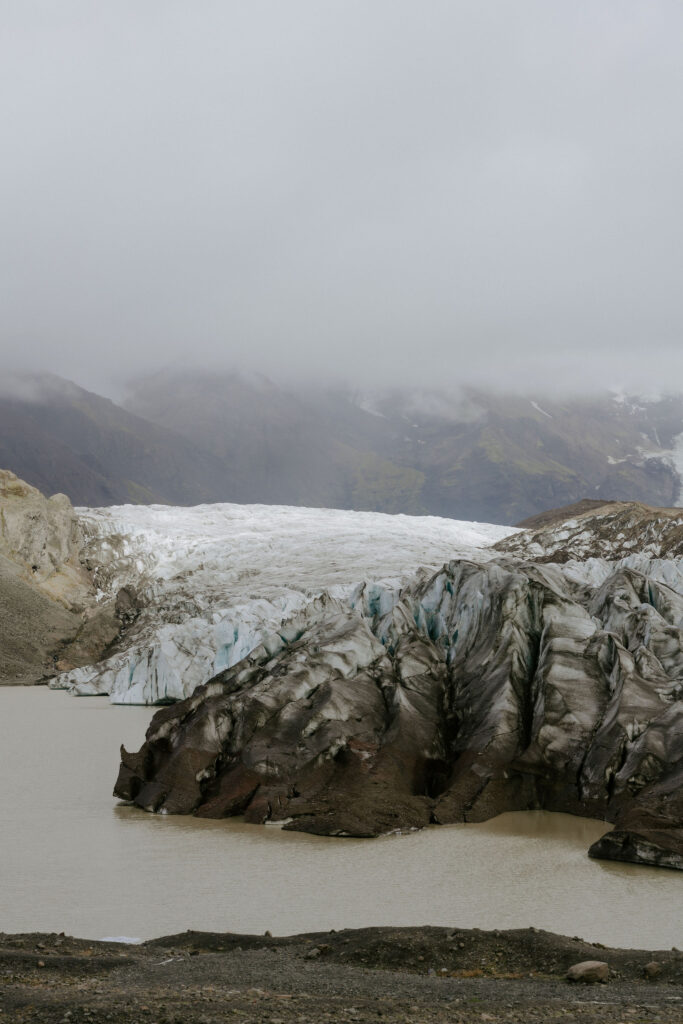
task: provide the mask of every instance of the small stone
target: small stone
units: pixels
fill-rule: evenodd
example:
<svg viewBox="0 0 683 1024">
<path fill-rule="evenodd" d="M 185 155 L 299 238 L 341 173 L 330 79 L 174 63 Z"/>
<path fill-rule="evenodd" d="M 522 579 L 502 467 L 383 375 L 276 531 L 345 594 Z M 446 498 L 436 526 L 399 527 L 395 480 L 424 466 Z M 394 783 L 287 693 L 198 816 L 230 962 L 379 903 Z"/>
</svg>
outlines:
<svg viewBox="0 0 683 1024">
<path fill-rule="evenodd" d="M 37 966 L 41 968 L 45 967 L 45 964 L 43 960 L 38 960 L 37 965 Z"/>
<path fill-rule="evenodd" d="M 305 959 L 315 959 L 321 955 L 321 949 L 317 947 L 314 947 L 305 954 Z"/>
<path fill-rule="evenodd" d="M 264 932 L 264 936 L 267 937 L 272 937 L 272 933 L 269 929 Z"/>
<path fill-rule="evenodd" d="M 609 968 L 607 962 L 595 961 L 584 961 L 573 965 L 568 969 L 566 977 L 570 981 L 587 983 L 606 982 L 609 974 Z"/>
<path fill-rule="evenodd" d="M 650 980 L 657 978 L 661 975 L 663 969 L 662 964 L 656 961 L 651 961 L 644 966 L 643 973 L 646 978 Z"/>
</svg>

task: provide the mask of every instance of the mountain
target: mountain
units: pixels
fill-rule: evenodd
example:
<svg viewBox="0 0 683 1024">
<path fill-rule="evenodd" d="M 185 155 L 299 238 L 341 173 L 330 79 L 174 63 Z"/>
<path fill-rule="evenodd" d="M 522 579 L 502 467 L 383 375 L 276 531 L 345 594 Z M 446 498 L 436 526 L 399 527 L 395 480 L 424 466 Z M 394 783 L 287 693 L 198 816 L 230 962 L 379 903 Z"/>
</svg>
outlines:
<svg viewBox="0 0 683 1024">
<path fill-rule="evenodd" d="M 222 464 L 208 452 L 192 444 L 188 439 L 132 414 L 109 400 L 53 375 L 42 374 L 3 379 L 0 395 L 0 464 L 46 494 L 65 492 L 74 504 L 92 506 L 125 503 L 155 502 L 183 504 L 214 501 L 225 494 L 226 486 Z"/>
<path fill-rule="evenodd" d="M 134 383 L 126 408 L 186 437 L 221 460 L 231 489 L 230 500 L 419 514 L 429 511 L 421 497 L 424 477 L 405 460 L 396 459 L 396 427 L 365 410 L 342 394 L 315 388 L 289 390 L 259 375 L 232 373 L 220 375 L 164 372 Z"/>
<path fill-rule="evenodd" d="M 672 506 L 678 499 L 682 485 L 675 446 L 677 437 L 683 436 L 683 396 L 644 401 L 607 394 L 590 398 L 554 400 L 497 394 L 470 389 L 454 391 L 388 390 L 367 394 L 312 386 L 287 389 L 259 376 L 164 372 L 136 382 L 126 405 L 130 410 L 205 447 L 224 462 L 234 500 L 319 505 L 391 512 L 424 513 L 470 520 L 513 523 L 544 510 L 588 498 L 641 501 L 653 505 Z"/>
<path fill-rule="evenodd" d="M 378 389 L 371 393 L 312 385 L 284 386 L 257 374 L 162 371 L 134 381 L 124 407 L 51 375 L 4 379 L 0 393 L 0 463 L 46 493 L 66 492 L 76 505 L 98 506 L 125 503 L 188 505 L 213 502 L 282 504 L 437 516 L 510 525 L 552 508 L 582 501 L 628 500 L 669 507 L 680 501 L 683 457 L 683 395 L 644 400 L 609 394 L 573 399 L 513 396 L 479 390 Z"/>
</svg>

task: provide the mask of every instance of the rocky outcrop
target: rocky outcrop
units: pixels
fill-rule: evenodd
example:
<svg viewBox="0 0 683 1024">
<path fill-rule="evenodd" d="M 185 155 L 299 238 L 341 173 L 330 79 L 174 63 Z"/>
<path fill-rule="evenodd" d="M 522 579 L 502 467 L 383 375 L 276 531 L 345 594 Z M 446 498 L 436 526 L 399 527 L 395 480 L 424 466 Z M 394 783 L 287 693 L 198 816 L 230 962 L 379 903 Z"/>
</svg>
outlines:
<svg viewBox="0 0 683 1024">
<path fill-rule="evenodd" d="M 14 564 L 21 573 L 48 594 L 68 606 L 78 602 L 90 583 L 80 563 L 79 555 L 83 540 L 76 516 L 69 500 L 65 495 L 59 494 L 47 499 L 35 488 L 21 480 L 12 472 L 0 469 L 0 555 Z"/>
<path fill-rule="evenodd" d="M 115 794 L 148 810 L 219 817 L 243 813 L 250 822 L 285 821 L 285 828 L 325 834 L 367 836 L 434 823 L 481 821 L 507 810 L 546 808 L 614 821 L 627 838 L 617 850 L 626 859 L 683 868 L 680 793 L 683 598 L 665 580 L 671 568 L 644 557 L 639 564 L 602 563 L 582 575 L 576 566 L 518 562 L 502 556 L 496 561 L 460 560 L 383 598 L 361 590 L 353 607 L 323 595 L 233 667 L 197 689 L 189 699 L 155 714 L 140 752 L 124 751 Z M 593 855 L 615 856 L 609 841 Z M 659 860 L 643 851 L 658 848 Z"/>
<path fill-rule="evenodd" d="M 58 672 L 97 660 L 120 631 L 120 621 L 113 601 L 98 603 L 90 574 L 81 559 L 84 540 L 78 518 L 68 498 L 60 494 L 48 498 L 9 471 L 0 470 L 0 684 L 15 683 L 30 684 L 46 680 Z"/>
<path fill-rule="evenodd" d="M 618 811 L 614 823 L 614 830 L 592 845 L 589 852 L 593 857 L 675 868 L 683 868 L 683 742 L 682 738 L 683 710 L 679 707 L 669 715 L 649 739 L 649 750 L 640 763 L 648 774 L 652 774 L 653 780 L 639 789 L 633 799 L 625 801 L 622 809 Z M 666 765 L 668 757 L 674 759 L 674 768 L 659 775 L 650 767 L 658 762 Z"/>
</svg>

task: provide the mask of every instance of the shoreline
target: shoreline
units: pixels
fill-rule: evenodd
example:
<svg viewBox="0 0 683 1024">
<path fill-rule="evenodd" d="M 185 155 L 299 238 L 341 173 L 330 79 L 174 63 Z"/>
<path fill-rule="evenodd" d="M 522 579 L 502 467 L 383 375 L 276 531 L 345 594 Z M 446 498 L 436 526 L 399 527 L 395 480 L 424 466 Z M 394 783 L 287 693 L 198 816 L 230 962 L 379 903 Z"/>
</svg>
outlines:
<svg viewBox="0 0 683 1024">
<path fill-rule="evenodd" d="M 227 1020 L 296 1024 L 330 1020 L 424 1022 L 544 1022 L 575 1020 L 589 1022 L 655 1021 L 679 1024 L 683 1014 L 683 952 L 617 949 L 532 928 L 505 931 L 433 927 L 347 929 L 280 937 L 190 931 L 134 944 L 85 940 L 52 933 L 0 934 L 0 1005 L 3 1021 L 135 1024 L 212 1024 Z M 571 983 L 565 979 L 570 965 L 587 960 L 605 961 L 610 969 L 606 984 Z"/>
</svg>

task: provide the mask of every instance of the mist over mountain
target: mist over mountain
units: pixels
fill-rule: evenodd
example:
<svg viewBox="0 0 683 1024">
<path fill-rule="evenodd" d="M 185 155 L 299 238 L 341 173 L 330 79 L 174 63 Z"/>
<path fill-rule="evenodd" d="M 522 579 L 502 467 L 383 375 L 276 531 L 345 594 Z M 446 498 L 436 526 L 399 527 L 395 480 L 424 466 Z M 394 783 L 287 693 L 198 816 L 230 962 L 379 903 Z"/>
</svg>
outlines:
<svg viewBox="0 0 683 1024">
<path fill-rule="evenodd" d="M 393 389 L 365 391 L 318 385 L 285 386 L 259 374 L 167 370 L 133 381 L 124 407 L 53 375 L 26 375 L 5 380 L 0 393 L 0 464 L 47 493 L 66 492 L 75 504 L 167 503 L 185 505 L 219 501 L 344 508 L 394 513 L 423 514 L 510 524 L 548 509 L 587 498 L 638 501 L 670 507 L 680 501 L 683 458 L 676 439 L 683 438 L 683 395 L 638 399 L 612 394 L 578 398 L 508 395 L 477 389 Z"/>
<path fill-rule="evenodd" d="M 5 377 L 0 388 L 0 467 L 10 469 L 45 494 L 66 493 L 75 505 L 99 505 L 154 502 L 188 504 L 219 500 L 222 494 L 221 465 L 210 453 L 198 448 L 185 438 L 134 415 L 109 400 L 54 375 L 42 374 Z"/>
<path fill-rule="evenodd" d="M 675 396 L 640 402 L 616 395 L 564 399 L 508 395 L 480 390 L 393 389 L 364 392 L 326 387 L 282 388 L 263 377 L 233 373 L 224 376 L 167 372 L 136 382 L 126 407 L 188 437 L 226 462 L 232 492 L 238 500 L 332 505 L 336 507 L 448 516 L 509 524 L 548 508 L 589 497 L 639 500 L 669 506 L 678 500 L 680 479 L 673 452 L 676 437 L 683 432 L 683 399 Z"/>
</svg>

